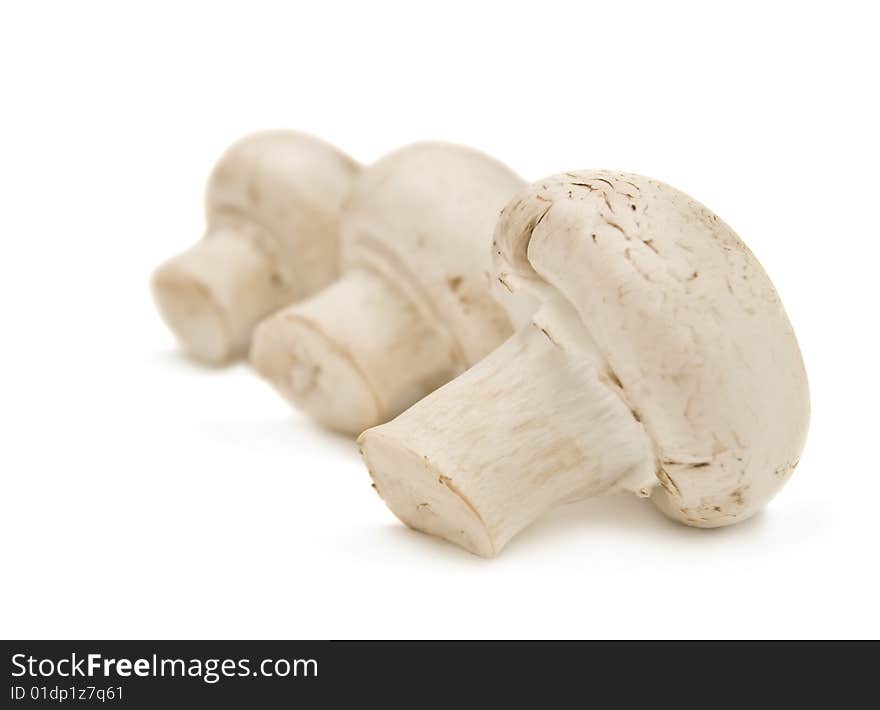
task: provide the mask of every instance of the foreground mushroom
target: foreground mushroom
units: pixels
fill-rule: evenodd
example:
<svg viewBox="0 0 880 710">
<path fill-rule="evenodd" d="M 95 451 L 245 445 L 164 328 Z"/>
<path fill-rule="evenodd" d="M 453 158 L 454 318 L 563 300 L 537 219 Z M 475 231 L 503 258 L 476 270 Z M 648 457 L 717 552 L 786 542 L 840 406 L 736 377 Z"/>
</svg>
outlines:
<svg viewBox="0 0 880 710">
<path fill-rule="evenodd" d="M 260 325 L 254 337 L 252 360 L 258 370 L 285 396 L 323 424 L 352 435 L 391 418 L 486 355 L 510 335 L 511 328 L 504 310 L 492 299 L 489 284 L 490 259 L 486 247 L 501 208 L 523 183 L 511 170 L 483 154 L 464 147 L 437 143 L 411 145 L 382 159 L 362 173 L 346 207 L 341 226 L 343 277 L 313 297 L 279 312 Z"/>
<path fill-rule="evenodd" d="M 163 319 L 193 357 L 216 364 L 246 353 L 255 324 L 269 313 L 317 291 L 337 276 L 339 213 L 358 169 L 357 164 L 334 147 L 313 137 L 290 131 L 270 131 L 250 136 L 233 145 L 220 160 L 209 179 L 206 194 L 207 231 L 195 246 L 161 265 L 152 278 L 154 295 Z"/>
<path fill-rule="evenodd" d="M 797 465 L 809 422 L 808 384 L 796 339 L 776 291 L 755 257 L 726 224 L 699 203 L 667 185 L 635 175 L 600 170 L 561 174 L 527 187 L 506 206 L 497 225 L 493 246 L 497 284 L 514 299 L 519 331 L 484 360 L 389 423 L 364 432 L 358 441 L 376 488 L 393 512 L 410 527 L 445 538 L 483 556 L 494 556 L 518 532 L 555 505 L 617 490 L 627 490 L 652 499 L 665 514 L 690 526 L 713 527 L 740 522 L 757 512 L 783 485 Z"/>
</svg>

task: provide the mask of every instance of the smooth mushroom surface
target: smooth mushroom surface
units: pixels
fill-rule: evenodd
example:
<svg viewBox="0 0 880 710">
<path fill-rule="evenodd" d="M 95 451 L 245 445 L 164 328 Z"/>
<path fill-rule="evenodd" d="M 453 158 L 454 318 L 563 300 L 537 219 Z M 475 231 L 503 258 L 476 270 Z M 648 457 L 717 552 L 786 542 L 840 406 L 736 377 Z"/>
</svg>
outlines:
<svg viewBox="0 0 880 710">
<path fill-rule="evenodd" d="M 341 228 L 343 276 L 315 296 L 276 313 L 257 328 L 250 356 L 256 368 L 287 398 L 327 427 L 353 435 L 391 418 L 486 355 L 509 336 L 512 329 L 504 309 L 492 298 L 490 286 L 491 261 L 486 248 L 501 209 L 524 182 L 505 166 L 474 149 L 441 143 L 419 143 L 394 152 L 364 170 L 354 187 L 343 214 Z"/>
<path fill-rule="evenodd" d="M 338 149 L 314 137 L 291 131 L 269 131 L 249 136 L 230 147 L 213 170 L 206 189 L 206 233 L 196 245 L 162 264 L 153 275 L 152 288 L 162 318 L 194 358 L 216 364 L 246 354 L 255 325 L 269 313 L 318 291 L 338 275 L 338 218 L 360 166 Z"/>
<path fill-rule="evenodd" d="M 810 415 L 807 378 L 795 335 L 774 287 L 753 254 L 723 221 L 689 196 L 651 178 L 608 170 L 560 174 L 526 187 L 503 210 L 492 241 L 496 286 L 504 292 L 518 331 L 487 358 L 392 421 L 363 433 L 358 441 L 377 490 L 394 513 L 410 527 L 450 540 L 479 555 L 495 556 L 514 535 L 555 505 L 625 489 L 650 499 L 669 517 L 694 527 L 716 527 L 743 521 L 761 509 L 792 475 L 804 444 Z"/>
</svg>

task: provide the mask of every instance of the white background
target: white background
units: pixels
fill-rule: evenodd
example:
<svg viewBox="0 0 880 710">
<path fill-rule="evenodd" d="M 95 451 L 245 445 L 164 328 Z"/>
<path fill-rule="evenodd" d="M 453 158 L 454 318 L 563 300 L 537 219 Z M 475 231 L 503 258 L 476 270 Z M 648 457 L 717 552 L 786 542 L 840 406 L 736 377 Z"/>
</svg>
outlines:
<svg viewBox="0 0 880 710">
<path fill-rule="evenodd" d="M 0 306 L 3 315 L 0 408 L 0 635 L 7 637 L 867 637 L 880 635 L 878 552 L 878 285 L 880 274 L 878 210 L 878 20 L 868 3 L 624 3 L 542 2 L 524 3 L 240 3 L 4 3 L 0 15 Z M 149 300 L 148 276 L 157 263 L 201 236 L 202 190 L 210 167 L 230 141 L 254 130 L 288 126 L 317 133 L 366 163 L 411 140 L 430 138 L 468 143 L 493 154 L 531 180 L 566 169 L 611 167 L 652 175 L 692 194 L 728 220 L 758 255 L 783 297 L 804 353 L 812 389 L 812 429 L 798 472 L 762 515 L 735 528 L 704 532 L 668 522 L 646 502 L 620 497 L 571 505 L 544 518 L 489 562 L 403 528 L 374 494 L 352 442 L 321 430 L 291 410 L 244 365 L 218 370 L 194 366 L 180 355 Z"/>
</svg>

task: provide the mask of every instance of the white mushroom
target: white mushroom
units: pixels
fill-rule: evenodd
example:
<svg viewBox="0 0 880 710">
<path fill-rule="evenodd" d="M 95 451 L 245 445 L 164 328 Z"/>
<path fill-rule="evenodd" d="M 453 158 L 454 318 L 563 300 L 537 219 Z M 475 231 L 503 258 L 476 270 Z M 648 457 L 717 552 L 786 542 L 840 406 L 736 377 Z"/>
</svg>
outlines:
<svg viewBox="0 0 880 710">
<path fill-rule="evenodd" d="M 329 283 L 338 273 L 338 231 L 340 210 L 359 168 L 355 162 L 334 147 L 310 136 L 290 131 L 271 131 L 250 136 L 234 144 L 222 157 L 210 177 L 206 192 L 207 231 L 195 246 L 161 265 L 152 278 L 156 302 L 166 323 L 194 357 L 214 364 L 246 353 L 254 326 L 269 313 L 311 294 Z"/>
<path fill-rule="evenodd" d="M 448 539 L 480 555 L 493 556 L 518 532 L 555 505 L 621 489 L 652 499 L 666 515 L 691 526 L 714 527 L 740 522 L 757 512 L 783 485 L 797 465 L 808 427 L 809 405 L 806 375 L 795 336 L 775 289 L 754 256 L 726 224 L 689 196 L 651 179 L 618 172 L 588 171 L 559 175 L 529 186 L 505 207 L 494 234 L 495 271 L 499 287 L 518 296 L 521 330 L 484 360 L 394 420 L 361 434 L 361 449 L 378 491 L 392 510 L 406 525 Z"/>
<path fill-rule="evenodd" d="M 506 167 L 485 155 L 464 147 L 438 143 L 419 143 L 392 153 L 361 173 L 344 212 L 341 230 L 343 276 L 320 293 L 267 319 L 256 331 L 251 356 L 256 367 L 282 394 L 322 423 L 337 430 L 354 434 L 389 419 L 476 362 L 510 336 L 511 328 L 504 310 L 493 300 L 489 286 L 490 258 L 485 248 L 502 206 L 524 183 Z"/>
</svg>

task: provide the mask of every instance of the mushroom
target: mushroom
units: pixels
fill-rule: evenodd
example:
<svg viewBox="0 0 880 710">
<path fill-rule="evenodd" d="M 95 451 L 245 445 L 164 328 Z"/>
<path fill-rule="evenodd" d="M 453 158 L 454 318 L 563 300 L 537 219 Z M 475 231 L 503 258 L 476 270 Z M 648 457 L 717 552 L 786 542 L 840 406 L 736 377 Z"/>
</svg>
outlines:
<svg viewBox="0 0 880 710">
<path fill-rule="evenodd" d="M 317 291 L 337 276 L 339 215 L 359 165 L 331 145 L 310 136 L 290 131 L 271 131 L 252 135 L 234 144 L 221 158 L 209 179 L 206 192 L 207 231 L 195 246 L 162 264 L 154 274 L 152 282 L 155 299 L 164 320 L 194 358 L 217 364 L 246 353 L 254 326 L 269 313 Z"/>
<path fill-rule="evenodd" d="M 510 169 L 473 149 L 442 143 L 418 143 L 392 153 L 365 170 L 358 179 L 343 214 L 341 229 L 343 276 L 315 296 L 276 313 L 260 325 L 255 334 L 251 357 L 255 367 L 286 397 L 329 428 L 352 434 L 387 420 L 466 369 L 504 341 L 512 331 L 504 310 L 492 297 L 489 285 L 490 257 L 485 247 L 503 204 L 524 184 Z"/>
<path fill-rule="evenodd" d="M 378 493 L 397 516 L 410 527 L 450 540 L 481 556 L 494 556 L 518 532 L 556 505 L 622 489 L 650 499 L 668 516 L 687 525 L 710 528 L 743 521 L 759 511 L 790 477 L 804 444 L 810 414 L 807 381 L 799 347 L 778 295 L 756 258 L 724 222 L 690 197 L 663 183 L 636 175 L 605 170 L 561 174 L 527 187 L 504 208 L 494 234 L 494 265 L 497 285 L 514 296 L 517 332 L 487 358 L 392 421 L 363 433 L 358 441 Z"/>
</svg>

